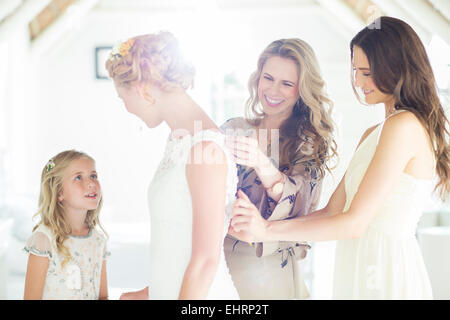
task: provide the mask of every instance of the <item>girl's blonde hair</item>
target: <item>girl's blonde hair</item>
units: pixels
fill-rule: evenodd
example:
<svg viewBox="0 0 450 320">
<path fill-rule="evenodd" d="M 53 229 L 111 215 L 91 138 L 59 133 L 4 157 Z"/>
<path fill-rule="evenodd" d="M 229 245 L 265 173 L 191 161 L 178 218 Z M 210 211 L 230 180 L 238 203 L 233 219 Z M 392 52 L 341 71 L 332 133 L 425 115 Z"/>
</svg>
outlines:
<svg viewBox="0 0 450 320">
<path fill-rule="evenodd" d="M 337 157 L 337 147 L 333 135 L 335 125 L 334 124 L 331 115 L 333 104 L 325 92 L 325 83 L 321 76 L 318 62 L 313 50 L 304 40 L 294 39 L 282 39 L 272 42 L 261 54 L 257 63 L 257 69 L 250 77 L 248 84 L 250 95 L 246 105 L 246 117 L 251 125 L 259 125 L 265 116 L 258 97 L 258 84 L 265 63 L 270 57 L 277 56 L 294 61 L 297 65 L 299 77 L 298 82 L 299 98 L 294 107 L 291 116 L 283 122 L 280 128 L 280 168 L 287 165 L 289 173 L 296 164 L 309 162 L 313 161 L 319 172 L 317 178 L 325 176 L 325 170 L 331 171 L 327 162 L 333 157 Z M 302 142 L 312 143 L 314 152 L 311 156 L 304 155 L 299 147 Z"/>
<path fill-rule="evenodd" d="M 51 229 L 58 252 L 62 254 L 64 258 L 62 262 L 63 268 L 71 258 L 68 248 L 64 246 L 64 242 L 68 237 L 72 230 L 66 218 L 64 207 L 57 199 L 62 190 L 63 179 L 67 168 L 73 161 L 84 157 L 93 161 L 95 160 L 85 153 L 74 150 L 69 150 L 60 153 L 53 158 L 52 161 L 43 168 L 41 176 L 41 185 L 39 199 L 39 206 L 38 211 L 33 217 L 39 216 L 41 221 L 33 228 L 33 232 L 41 223 Z M 107 237 L 107 234 L 100 223 L 99 216 L 103 200 L 101 197 L 98 207 L 94 210 L 88 210 L 86 218 L 86 222 L 91 229 L 98 225 Z M 51 162 L 55 166 L 48 166 Z"/>
<path fill-rule="evenodd" d="M 138 36 L 128 39 L 122 46 L 128 46 L 127 50 L 123 50 L 123 56 L 120 54 L 112 55 L 106 62 L 106 68 L 110 76 L 118 86 L 129 87 L 138 83 L 146 85 L 155 85 L 165 90 L 169 90 L 174 87 L 180 86 L 184 89 L 192 88 L 195 71 L 193 66 L 184 59 L 181 53 L 177 39 L 169 32 L 162 31 L 158 33 Z"/>
</svg>

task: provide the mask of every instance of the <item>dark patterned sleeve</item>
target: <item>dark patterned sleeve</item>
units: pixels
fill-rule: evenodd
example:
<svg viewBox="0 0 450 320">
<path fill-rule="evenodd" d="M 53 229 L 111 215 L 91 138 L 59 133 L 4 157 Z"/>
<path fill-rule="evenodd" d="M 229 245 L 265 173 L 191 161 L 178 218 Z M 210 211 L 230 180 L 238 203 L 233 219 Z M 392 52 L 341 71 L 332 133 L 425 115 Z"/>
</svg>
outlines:
<svg viewBox="0 0 450 320">
<path fill-rule="evenodd" d="M 278 203 L 272 200 L 270 201 L 275 204 L 273 210 L 270 215 L 279 220 L 278 218 L 285 219 L 308 214 L 316 208 L 320 195 L 322 179 L 318 179 L 319 173 L 315 166 L 310 163 L 315 161 L 309 161 L 305 164 L 297 165 L 291 175 L 288 175 L 282 171 L 285 176 L 285 182 L 283 192 Z M 270 198 L 267 194 L 266 192 L 266 197 Z"/>
<path fill-rule="evenodd" d="M 280 168 L 280 170 L 285 176 L 285 182 L 283 192 L 278 202 L 276 202 L 268 196 L 266 191 L 261 202 L 260 210 L 263 216 L 269 220 L 283 220 L 293 218 L 299 216 L 306 215 L 314 211 L 317 207 L 320 197 L 322 185 L 322 181 L 319 169 L 316 165 L 314 160 L 301 161 L 299 158 L 290 174 L 287 174 L 288 168 Z M 257 244 L 257 255 L 261 256 L 270 255 L 281 247 L 279 242 L 266 242 Z M 297 247 L 302 246 L 309 247 L 308 243 L 299 243 L 299 246 L 293 241 L 292 245 Z M 309 153 L 310 151 L 307 146 L 304 152 Z M 282 243 L 286 246 L 286 241 Z"/>
</svg>

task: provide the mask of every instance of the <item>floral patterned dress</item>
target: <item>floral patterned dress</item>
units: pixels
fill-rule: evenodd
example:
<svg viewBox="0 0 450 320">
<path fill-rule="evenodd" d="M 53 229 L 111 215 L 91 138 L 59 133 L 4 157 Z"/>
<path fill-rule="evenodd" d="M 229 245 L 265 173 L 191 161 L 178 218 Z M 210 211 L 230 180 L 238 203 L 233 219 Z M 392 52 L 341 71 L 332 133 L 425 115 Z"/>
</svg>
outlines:
<svg viewBox="0 0 450 320">
<path fill-rule="evenodd" d="M 298 261 L 306 257 L 307 250 L 311 247 L 306 243 L 301 243 L 281 241 L 257 243 L 254 247 L 227 234 L 224 245 L 225 255 L 230 272 L 241 299 L 303 299 L 309 297 L 309 293 L 302 276 L 299 266 Z M 318 177 L 318 171 L 313 160 L 309 161 L 303 161 L 299 159 L 289 175 L 287 167 L 278 168 L 285 176 L 285 182 L 282 195 L 278 203 L 269 197 L 254 169 L 238 164 L 238 188 L 243 190 L 265 219 L 270 220 L 283 220 L 310 213 L 316 209 L 319 200 L 322 182 Z M 220 127 L 228 135 L 250 135 L 251 130 L 256 130 L 243 118 L 232 118 Z M 305 138 L 303 143 L 299 147 L 305 157 L 311 156 L 313 151 L 311 143 Z M 279 167 L 278 163 L 272 159 L 275 165 Z"/>
<path fill-rule="evenodd" d="M 50 260 L 46 276 L 42 299 L 45 300 L 95 300 L 99 298 L 100 283 L 103 260 L 107 258 L 110 254 L 107 250 L 106 245 L 106 237 L 94 228 L 91 228 L 87 236 L 71 236 L 63 243 L 69 250 L 71 255 L 71 259 L 63 269 L 61 263 L 64 257 L 57 252 L 53 235 L 50 229 L 46 226 L 41 224 L 33 233 L 28 240 L 24 249 L 28 253 L 43 257 L 48 257 Z"/>
</svg>

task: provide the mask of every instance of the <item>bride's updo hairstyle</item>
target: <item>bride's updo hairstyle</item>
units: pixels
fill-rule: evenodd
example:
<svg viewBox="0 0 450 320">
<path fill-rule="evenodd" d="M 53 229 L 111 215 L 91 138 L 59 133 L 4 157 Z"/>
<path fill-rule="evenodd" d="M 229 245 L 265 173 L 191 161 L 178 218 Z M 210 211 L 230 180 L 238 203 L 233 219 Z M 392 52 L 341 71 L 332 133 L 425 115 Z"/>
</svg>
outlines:
<svg viewBox="0 0 450 320">
<path fill-rule="evenodd" d="M 109 58 L 106 62 L 106 68 L 110 76 L 118 86 L 127 87 L 140 83 L 146 86 L 150 85 L 159 87 L 163 90 L 168 91 L 178 86 L 187 89 L 193 87 L 193 80 L 195 72 L 194 68 L 182 57 L 177 39 L 169 32 L 162 31 L 155 34 L 150 34 L 133 37 L 122 43 L 114 47 Z"/>
</svg>

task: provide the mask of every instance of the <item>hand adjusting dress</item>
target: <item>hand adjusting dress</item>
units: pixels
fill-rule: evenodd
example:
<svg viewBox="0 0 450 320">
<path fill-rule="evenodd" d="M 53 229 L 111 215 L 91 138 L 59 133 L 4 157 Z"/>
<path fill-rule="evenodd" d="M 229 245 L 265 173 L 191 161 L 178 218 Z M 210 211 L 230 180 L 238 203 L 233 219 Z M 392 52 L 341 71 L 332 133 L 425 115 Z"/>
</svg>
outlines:
<svg viewBox="0 0 450 320">
<path fill-rule="evenodd" d="M 192 249 L 192 201 L 185 171 L 191 149 L 196 144 L 203 141 L 210 141 L 216 143 L 226 155 L 226 160 L 228 165 L 226 197 L 226 208 L 223 234 L 225 238 L 231 217 L 232 206 L 235 200 L 237 181 L 237 173 L 235 164 L 231 159 L 229 152 L 225 145 L 225 136 L 218 131 L 204 130 L 191 135 L 184 136 L 180 139 L 168 139 L 164 156 L 153 178 L 148 190 L 148 200 L 151 219 L 150 267 L 149 288 L 149 299 L 177 299 L 178 297 L 185 271 L 189 263 Z M 220 263 L 206 299 L 239 299 L 227 267 L 222 249 Z"/>
</svg>

